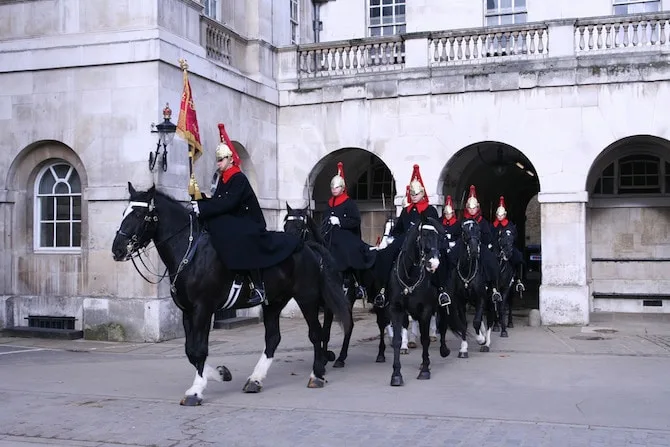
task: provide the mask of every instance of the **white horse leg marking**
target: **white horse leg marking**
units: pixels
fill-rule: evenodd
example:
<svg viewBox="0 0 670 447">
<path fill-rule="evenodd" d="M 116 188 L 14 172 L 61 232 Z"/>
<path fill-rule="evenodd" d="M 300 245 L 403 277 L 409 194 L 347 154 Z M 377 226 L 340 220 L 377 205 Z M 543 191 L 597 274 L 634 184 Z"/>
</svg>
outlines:
<svg viewBox="0 0 670 447">
<path fill-rule="evenodd" d="M 461 353 L 467 353 L 468 351 L 468 345 L 467 341 L 463 340 L 462 339 L 459 351 Z"/>
<path fill-rule="evenodd" d="M 476 339 L 478 344 L 481 345 L 485 344 L 486 340 L 486 337 L 483 330 L 484 323 L 482 322 L 478 331 L 476 331 Z"/>
<path fill-rule="evenodd" d="M 486 332 L 486 341 L 485 345 L 488 347 L 490 347 L 491 341 L 491 336 L 492 328 L 489 327 L 487 331 Z"/>
<path fill-rule="evenodd" d="M 408 331 L 407 329 L 403 327 L 401 333 L 401 353 L 409 353 L 408 342 Z"/>
<path fill-rule="evenodd" d="M 392 324 L 388 324 L 386 327 L 387 336 L 392 340 L 393 336 L 393 329 Z"/>
<path fill-rule="evenodd" d="M 223 382 L 223 379 L 220 372 L 215 368 L 208 364 L 206 364 L 203 372 L 206 379 L 211 380 L 213 380 L 217 382 Z"/>
<path fill-rule="evenodd" d="M 192 387 L 186 390 L 185 395 L 190 396 L 192 395 L 201 398 L 203 397 L 203 392 L 207 385 L 207 378 L 208 374 L 206 372 L 206 367 L 204 372 L 202 373 L 206 376 L 202 377 L 196 372 Z"/>
<path fill-rule="evenodd" d="M 416 343 L 417 337 L 419 337 L 419 325 L 417 321 L 413 320 L 411 320 L 410 325 L 408 337 L 408 340 L 412 342 Z"/>
<path fill-rule="evenodd" d="M 260 383 L 266 378 L 268 370 L 272 363 L 272 359 L 266 356 L 265 352 L 263 352 L 252 373 L 249 378 L 249 380 Z"/>
</svg>

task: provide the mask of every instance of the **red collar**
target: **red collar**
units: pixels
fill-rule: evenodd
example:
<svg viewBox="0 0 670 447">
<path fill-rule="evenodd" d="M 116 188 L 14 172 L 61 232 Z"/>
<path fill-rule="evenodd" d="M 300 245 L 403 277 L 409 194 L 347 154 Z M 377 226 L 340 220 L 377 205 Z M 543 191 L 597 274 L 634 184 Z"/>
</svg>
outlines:
<svg viewBox="0 0 670 447">
<path fill-rule="evenodd" d="M 465 211 L 464 209 L 464 219 L 470 219 L 474 220 L 479 223 L 482 219 L 481 211 L 479 211 L 475 214 L 474 215 L 472 214 L 466 209 Z"/>
<path fill-rule="evenodd" d="M 331 197 L 328 202 L 330 207 L 335 207 L 340 205 L 346 201 L 349 197 L 346 192 L 343 192 L 343 193 L 336 197 L 332 196 Z"/>
<path fill-rule="evenodd" d="M 457 221 L 457 217 L 456 219 L 455 215 L 448 219 L 445 217 L 443 217 L 442 224 L 446 226 L 453 226 Z"/>
<path fill-rule="evenodd" d="M 510 221 L 506 218 L 501 221 L 500 221 L 496 219 L 493 224 L 493 225 L 496 229 L 498 226 L 506 227 Z"/>
<path fill-rule="evenodd" d="M 232 166 L 232 167 L 222 172 L 222 180 L 224 184 L 228 182 L 232 176 L 236 174 L 241 172 L 240 168 L 237 166 Z"/>
<path fill-rule="evenodd" d="M 410 203 L 406 208 L 408 213 L 411 212 L 412 208 L 416 207 L 416 208 L 420 215 L 422 213 L 426 210 L 429 205 L 429 204 L 428 200 L 424 197 L 424 199 L 420 200 L 418 203 L 414 204 L 415 203 Z"/>
</svg>

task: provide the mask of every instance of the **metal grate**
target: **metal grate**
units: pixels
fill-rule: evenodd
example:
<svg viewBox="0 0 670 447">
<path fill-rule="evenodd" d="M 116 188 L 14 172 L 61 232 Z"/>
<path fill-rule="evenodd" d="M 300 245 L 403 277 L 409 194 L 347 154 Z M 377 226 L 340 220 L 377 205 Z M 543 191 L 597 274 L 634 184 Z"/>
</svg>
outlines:
<svg viewBox="0 0 670 447">
<path fill-rule="evenodd" d="M 670 336 L 654 335 L 647 335 L 645 336 L 639 336 L 642 338 L 660 347 L 670 351 Z"/>
<path fill-rule="evenodd" d="M 31 315 L 25 318 L 28 320 L 28 327 L 52 329 L 75 330 L 75 317 L 61 316 L 41 316 Z"/>
</svg>

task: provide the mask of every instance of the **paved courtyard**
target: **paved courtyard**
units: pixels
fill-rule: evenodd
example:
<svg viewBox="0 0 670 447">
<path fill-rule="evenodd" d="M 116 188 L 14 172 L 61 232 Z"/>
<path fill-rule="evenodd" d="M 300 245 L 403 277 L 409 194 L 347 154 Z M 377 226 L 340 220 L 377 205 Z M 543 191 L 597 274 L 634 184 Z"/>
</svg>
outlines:
<svg viewBox="0 0 670 447">
<path fill-rule="evenodd" d="M 183 352 L 183 339 L 157 344 L 140 344 L 0 338 L 0 446 L 323 446 L 437 445 L 442 446 L 670 446 L 670 319 L 662 316 L 596 314 L 590 327 L 528 327 L 521 318 L 506 340 L 494 334 L 491 353 L 480 353 L 474 341 L 470 343 L 470 359 L 458 359 L 454 354 L 460 343 L 451 335 L 448 342 L 454 353 L 446 359 L 440 358 L 436 344 L 431 347 L 432 380 L 416 381 L 420 353 L 417 349 L 402 357 L 405 387 L 390 388 L 392 352 L 387 348 L 387 364 L 374 363 L 378 341 L 373 316 L 357 309 L 353 341 L 346 368 L 339 370 L 328 368 L 328 383 L 323 390 L 306 389 L 312 355 L 303 320 L 283 318 L 281 346 L 260 394 L 248 395 L 240 391 L 263 349 L 262 325 L 213 332 L 210 344 L 210 365 L 225 364 L 233 373 L 233 382 L 208 384 L 203 407 L 188 408 L 177 405 L 184 392 L 191 384 L 194 373 Z M 341 338 L 338 331 L 333 338 L 337 344 Z"/>
</svg>

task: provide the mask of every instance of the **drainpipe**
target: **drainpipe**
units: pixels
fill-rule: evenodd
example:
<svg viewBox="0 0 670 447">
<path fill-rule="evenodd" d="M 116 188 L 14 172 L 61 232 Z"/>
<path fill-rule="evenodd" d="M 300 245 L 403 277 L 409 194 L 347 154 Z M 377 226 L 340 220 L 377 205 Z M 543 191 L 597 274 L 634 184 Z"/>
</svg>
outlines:
<svg viewBox="0 0 670 447">
<path fill-rule="evenodd" d="M 322 29 L 322 23 L 320 19 L 320 8 L 321 4 L 329 0 L 312 0 L 313 8 L 313 14 L 314 18 L 313 20 L 314 42 L 316 43 L 320 42 L 320 32 Z"/>
</svg>

